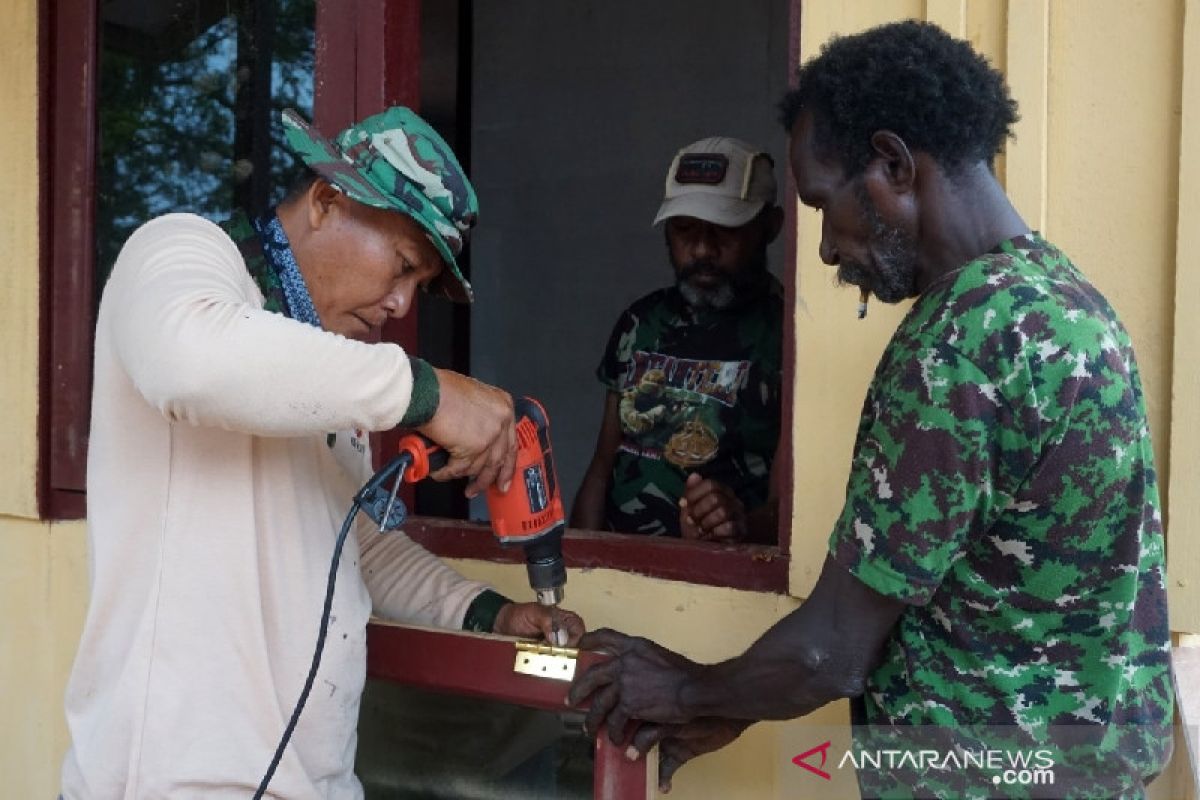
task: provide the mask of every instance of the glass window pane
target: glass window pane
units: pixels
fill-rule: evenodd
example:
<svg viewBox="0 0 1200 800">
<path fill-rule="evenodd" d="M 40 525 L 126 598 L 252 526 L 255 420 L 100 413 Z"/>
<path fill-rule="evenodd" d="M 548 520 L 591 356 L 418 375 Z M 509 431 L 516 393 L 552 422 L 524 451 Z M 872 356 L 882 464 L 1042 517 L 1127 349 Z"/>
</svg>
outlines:
<svg viewBox="0 0 1200 800">
<path fill-rule="evenodd" d="M 139 224 L 162 213 L 185 210 L 220 222 L 238 207 L 257 214 L 279 200 L 301 170 L 282 144 L 281 110 L 290 106 L 312 119 L 315 0 L 182 0 L 150 4 L 135 0 L 108 0 L 101 5 L 97 214 L 97 288 L 99 292 L 124 241 Z"/>
<path fill-rule="evenodd" d="M 556 3 L 533 0 L 471 5 L 470 171 L 480 198 L 481 223 L 470 239 L 476 302 L 471 308 L 469 362 L 474 378 L 523 392 L 536 392 L 550 414 L 564 507 L 572 507 L 594 453 L 607 391 L 595 374 L 618 319 L 634 300 L 675 283 L 661 227 L 650 224 L 663 198 L 665 177 L 676 150 L 707 135 L 734 136 L 768 149 L 774 159 L 776 181 L 784 185 L 787 145 L 772 112 L 789 81 L 789 0 L 580 0 Z M 733 487 L 751 507 L 765 506 L 771 458 L 780 432 L 779 407 L 755 402 L 757 379 L 732 396 L 697 391 L 684 377 L 697 374 L 688 364 L 721 364 L 726 373 L 754 364 L 769 397 L 782 392 L 781 369 L 762 367 L 781 359 L 765 346 L 775 327 L 728 351 L 727 333 L 706 344 L 681 323 L 669 337 L 641 336 L 635 348 L 647 359 L 676 365 L 642 389 L 626 374 L 617 388 L 648 415 L 624 422 L 606 507 L 598 526 L 678 536 L 678 500 L 689 473 Z M 528 338 L 511 320 L 513 306 L 537 297 L 538 326 L 554 334 Z M 768 251 L 768 262 L 782 276 L 784 265 L 784 235 Z M 470 518 L 486 518 L 485 504 L 474 498 Z"/>
<path fill-rule="evenodd" d="M 366 800 L 461 800 L 465 798 L 529 798 L 533 800 L 584 800 L 592 797 L 595 763 L 593 742 L 582 733 L 582 711 L 553 712 L 534 710 L 495 700 L 428 691 L 404 684 L 369 678 L 365 687 L 359 716 L 356 773 L 362 782 Z"/>
</svg>

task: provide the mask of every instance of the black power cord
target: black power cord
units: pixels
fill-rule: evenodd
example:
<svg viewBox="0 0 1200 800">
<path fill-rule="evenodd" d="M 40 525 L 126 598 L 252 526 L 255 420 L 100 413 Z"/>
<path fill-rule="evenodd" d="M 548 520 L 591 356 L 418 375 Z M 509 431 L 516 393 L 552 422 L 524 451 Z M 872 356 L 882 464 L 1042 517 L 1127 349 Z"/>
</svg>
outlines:
<svg viewBox="0 0 1200 800">
<path fill-rule="evenodd" d="M 336 573 L 344 543 L 354 519 L 361 507 L 357 496 L 338 535 L 331 563 L 318 637 L 310 669 L 302 691 L 287 726 L 277 747 L 272 760 L 254 796 L 254 800 L 260 800 L 277 768 L 287 744 L 298 722 L 301 713 L 312 688 L 320 662 L 327 633 L 336 578 Z"/>
<path fill-rule="evenodd" d="M 329 625 L 337 571 L 344 544 L 357 513 L 365 506 L 370 516 L 386 531 L 394 530 L 403 520 L 407 513 L 403 503 L 395 499 L 394 493 L 381 492 L 382 485 L 412 460 L 402 455 L 395 458 L 368 481 L 356 495 L 336 540 L 329 572 L 318 636 L 310 668 L 302 691 L 269 766 L 254 795 L 254 800 L 261 800 L 277 768 L 313 686 L 320 662 Z"/>
</svg>

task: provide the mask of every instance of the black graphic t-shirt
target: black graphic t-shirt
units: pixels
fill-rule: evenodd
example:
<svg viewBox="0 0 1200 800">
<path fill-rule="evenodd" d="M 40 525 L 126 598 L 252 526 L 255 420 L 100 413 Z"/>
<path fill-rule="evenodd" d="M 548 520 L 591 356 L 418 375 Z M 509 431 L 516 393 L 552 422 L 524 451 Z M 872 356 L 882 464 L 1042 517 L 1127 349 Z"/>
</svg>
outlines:
<svg viewBox="0 0 1200 800">
<path fill-rule="evenodd" d="M 620 315 L 596 374 L 603 384 L 620 395 L 621 440 L 605 510 L 605 524 L 614 531 L 655 535 L 680 536 L 678 501 L 688 475 L 694 472 L 730 486 L 749 509 L 761 505 L 767 499 L 770 466 L 779 436 L 783 303 L 782 287 L 773 277 L 761 294 L 727 310 L 693 311 L 675 287 L 658 290 L 638 300 Z"/>
</svg>

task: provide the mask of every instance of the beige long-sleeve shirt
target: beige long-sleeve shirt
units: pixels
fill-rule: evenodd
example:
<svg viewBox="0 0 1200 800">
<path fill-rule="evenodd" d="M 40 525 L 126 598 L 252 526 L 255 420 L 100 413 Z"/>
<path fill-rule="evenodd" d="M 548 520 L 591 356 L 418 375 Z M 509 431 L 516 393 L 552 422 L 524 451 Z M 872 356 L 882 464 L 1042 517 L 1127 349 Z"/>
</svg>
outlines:
<svg viewBox="0 0 1200 800">
<path fill-rule="evenodd" d="M 409 360 L 397 345 L 358 343 L 263 310 L 263 299 L 234 244 L 219 227 L 194 215 L 170 214 L 143 225 L 125 245 L 103 294 L 95 337 L 95 371 L 87 488 L 91 598 L 84 629 L 65 699 L 72 745 L 63 765 L 62 788 L 65 798 L 248 797 L 260 782 L 291 713 L 310 666 L 336 534 L 357 490 L 371 473 L 365 431 L 391 428 L 404 416 L 413 386 Z M 400 533 L 379 535 L 362 515 L 340 561 L 328 638 L 313 690 L 268 794 L 283 798 L 358 798 L 363 793 L 353 773 L 357 714 L 365 672 L 365 627 L 371 612 L 403 621 L 457 628 L 483 585 L 466 580 Z"/>
</svg>

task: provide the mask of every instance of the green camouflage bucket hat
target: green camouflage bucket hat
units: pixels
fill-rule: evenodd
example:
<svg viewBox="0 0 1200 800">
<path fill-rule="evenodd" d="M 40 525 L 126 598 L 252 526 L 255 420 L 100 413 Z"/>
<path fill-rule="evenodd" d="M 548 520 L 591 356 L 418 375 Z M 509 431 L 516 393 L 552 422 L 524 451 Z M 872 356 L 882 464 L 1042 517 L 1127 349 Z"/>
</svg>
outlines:
<svg viewBox="0 0 1200 800">
<path fill-rule="evenodd" d="M 327 140 L 291 108 L 282 112 L 286 143 L 311 169 L 351 198 L 372 207 L 400 211 L 421 224 L 448 267 L 430 287 L 430 292 L 458 302 L 472 302 L 474 293 L 455 262 L 465 245 L 468 232 L 477 220 L 478 204 L 474 189 L 445 141 L 423 120 L 408 108 L 395 106 L 344 129 L 333 141 Z"/>
</svg>

